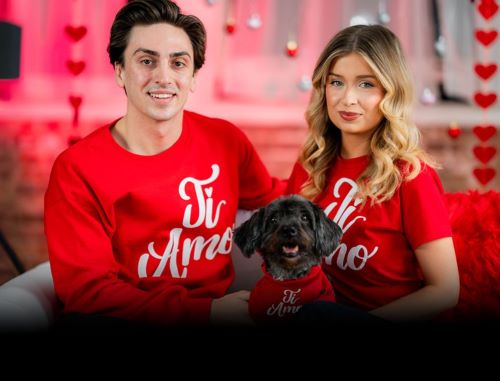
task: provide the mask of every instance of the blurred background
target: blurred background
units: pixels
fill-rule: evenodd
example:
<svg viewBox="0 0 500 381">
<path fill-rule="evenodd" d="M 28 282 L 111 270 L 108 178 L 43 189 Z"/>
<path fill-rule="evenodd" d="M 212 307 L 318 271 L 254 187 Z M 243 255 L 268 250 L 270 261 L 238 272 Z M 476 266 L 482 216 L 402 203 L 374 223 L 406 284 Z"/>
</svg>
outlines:
<svg viewBox="0 0 500 381">
<path fill-rule="evenodd" d="M 186 108 L 210 116 L 228 119 L 240 127 L 253 142 L 271 173 L 287 179 L 307 131 L 303 115 L 310 95 L 311 76 L 316 60 L 327 41 L 339 30 L 349 25 L 381 23 L 394 31 L 401 39 L 415 82 L 414 118 L 422 133 L 424 146 L 442 165 L 439 175 L 447 192 L 500 190 L 499 147 L 500 108 L 496 96 L 500 87 L 500 77 L 497 72 L 500 48 L 497 35 L 500 28 L 500 14 L 494 0 L 177 0 L 184 12 L 197 15 L 204 23 L 208 34 L 207 61 L 198 75 L 196 92 L 192 94 Z M 0 249 L 0 284 L 17 275 L 19 269 L 2 250 L 16 252 L 21 268 L 28 269 L 48 258 L 43 229 L 43 198 L 54 158 L 73 142 L 124 114 L 126 101 L 123 91 L 116 86 L 106 51 L 111 23 L 118 10 L 127 0 L 0 0 L 0 237 L 4 243 Z"/>
</svg>

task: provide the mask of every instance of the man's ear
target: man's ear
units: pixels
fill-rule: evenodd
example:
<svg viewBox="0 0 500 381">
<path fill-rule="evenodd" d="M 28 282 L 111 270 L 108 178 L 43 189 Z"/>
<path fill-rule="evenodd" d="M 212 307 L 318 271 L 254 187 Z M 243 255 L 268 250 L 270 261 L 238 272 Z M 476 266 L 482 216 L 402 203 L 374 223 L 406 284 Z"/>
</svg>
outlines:
<svg viewBox="0 0 500 381">
<path fill-rule="evenodd" d="M 195 92 L 197 84 L 197 72 L 198 74 L 197 70 L 193 75 L 193 77 L 190 88 L 190 90 L 193 94 Z"/>
<path fill-rule="evenodd" d="M 116 62 L 114 65 L 115 79 L 115 80 L 119 87 L 125 88 L 125 72 L 123 68 L 123 65 Z"/>
</svg>

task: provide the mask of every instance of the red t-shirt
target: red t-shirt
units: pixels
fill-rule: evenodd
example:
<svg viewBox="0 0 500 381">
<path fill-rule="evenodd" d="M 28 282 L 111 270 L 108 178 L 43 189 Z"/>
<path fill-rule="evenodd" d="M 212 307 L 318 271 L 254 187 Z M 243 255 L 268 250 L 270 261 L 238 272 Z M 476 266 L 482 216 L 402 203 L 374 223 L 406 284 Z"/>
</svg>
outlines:
<svg viewBox="0 0 500 381">
<path fill-rule="evenodd" d="M 268 273 L 263 265 L 262 267 L 264 275 L 257 283 L 251 293 L 249 301 L 249 312 L 255 322 L 262 324 L 270 324 L 282 322 L 287 320 L 295 314 L 304 304 L 319 300 L 335 302 L 335 298 L 331 284 L 319 265 L 313 266 L 308 274 L 302 278 L 287 280 L 276 280 Z"/>
<path fill-rule="evenodd" d="M 443 189 L 437 173 L 431 168 L 426 166 L 415 179 L 403 182 L 390 200 L 371 207 L 368 201 L 362 210 L 360 200 L 354 197 L 358 188 L 355 181 L 365 169 L 369 162 L 368 156 L 345 160 L 339 157 L 328 173 L 326 190 L 316 198 L 315 202 L 325 209 L 325 213 L 343 229 L 343 236 L 340 244 L 324 262 L 323 266 L 324 270 L 332 280 L 338 302 L 369 310 L 379 307 L 415 291 L 423 286 L 423 281 L 414 252 L 422 244 L 444 237 L 451 237 L 451 230 L 447 211 L 443 198 Z M 301 165 L 297 163 L 289 180 L 287 193 L 299 193 L 301 186 L 308 180 L 308 175 Z"/>
<path fill-rule="evenodd" d="M 282 183 L 271 178 L 249 141 L 239 129 L 225 121 L 185 112 L 181 136 L 175 144 L 163 152 L 152 156 L 135 155 L 119 146 L 111 135 L 110 126 L 100 128 L 62 153 L 55 162 L 45 199 L 45 226 L 51 266 L 56 292 L 68 312 L 98 313 L 146 322 L 165 324 L 208 322 L 211 299 L 223 296 L 234 279 L 234 272 L 231 259 L 232 231 L 237 209 L 253 209 L 262 207 L 282 193 L 284 187 Z"/>
</svg>

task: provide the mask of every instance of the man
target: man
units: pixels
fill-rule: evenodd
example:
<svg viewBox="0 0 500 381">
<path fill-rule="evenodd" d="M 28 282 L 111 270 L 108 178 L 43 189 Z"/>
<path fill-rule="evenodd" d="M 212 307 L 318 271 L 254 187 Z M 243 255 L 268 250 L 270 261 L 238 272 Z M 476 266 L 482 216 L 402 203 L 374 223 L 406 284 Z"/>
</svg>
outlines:
<svg viewBox="0 0 500 381">
<path fill-rule="evenodd" d="M 197 72 L 204 63 L 206 39 L 205 29 L 197 17 L 182 14 L 176 4 L 168 0 L 139 0 L 130 2 L 119 11 L 112 26 L 108 51 L 118 85 L 123 88 L 127 96 L 127 113 L 123 118 L 97 130 L 61 154 L 54 165 L 45 199 L 45 227 L 56 293 L 64 304 L 66 312 L 114 317 L 152 324 L 249 323 L 247 290 L 223 296 L 235 277 L 230 254 L 233 227 L 237 208 L 255 209 L 268 203 L 283 191 L 280 182 L 272 179 L 244 134 L 228 122 L 184 111 L 189 92 L 194 90 Z"/>
</svg>

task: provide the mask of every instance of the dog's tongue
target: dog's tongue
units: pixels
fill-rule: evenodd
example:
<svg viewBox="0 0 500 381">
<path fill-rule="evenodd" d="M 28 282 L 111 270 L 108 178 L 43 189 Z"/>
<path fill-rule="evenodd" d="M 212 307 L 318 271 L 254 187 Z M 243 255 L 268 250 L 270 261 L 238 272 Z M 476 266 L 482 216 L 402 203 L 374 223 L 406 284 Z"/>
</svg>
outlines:
<svg viewBox="0 0 500 381">
<path fill-rule="evenodd" d="M 289 254 L 295 254 L 297 253 L 299 249 L 298 245 L 297 245 L 293 247 L 283 246 L 282 248 L 284 253 Z"/>
</svg>

